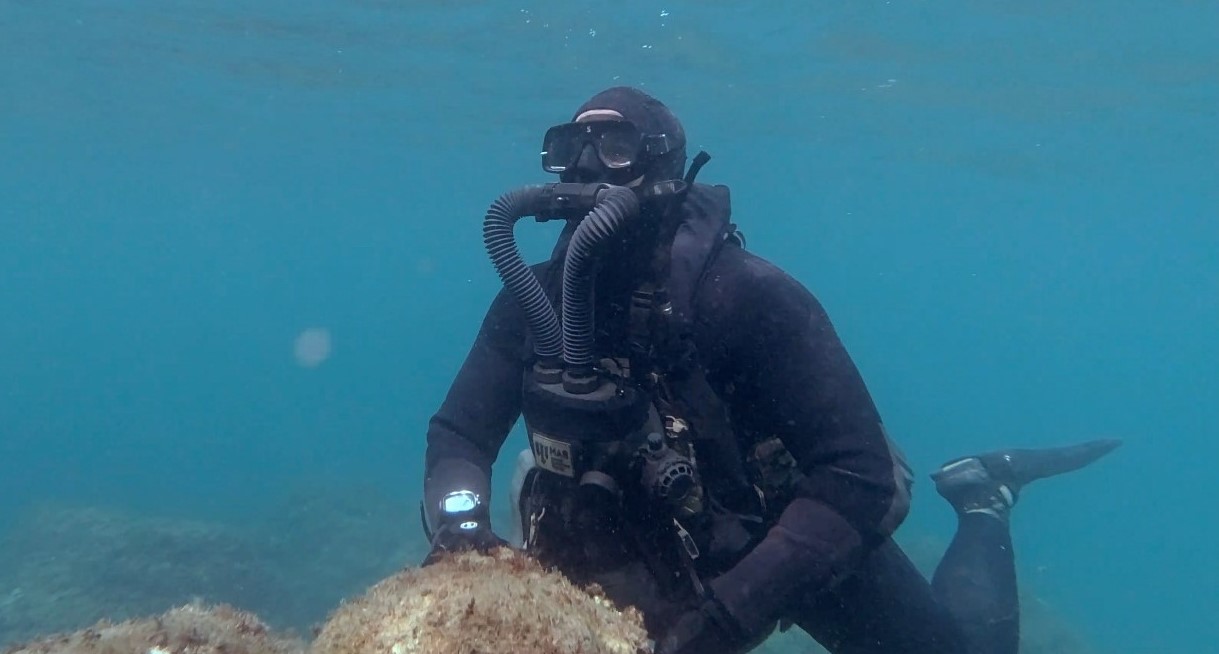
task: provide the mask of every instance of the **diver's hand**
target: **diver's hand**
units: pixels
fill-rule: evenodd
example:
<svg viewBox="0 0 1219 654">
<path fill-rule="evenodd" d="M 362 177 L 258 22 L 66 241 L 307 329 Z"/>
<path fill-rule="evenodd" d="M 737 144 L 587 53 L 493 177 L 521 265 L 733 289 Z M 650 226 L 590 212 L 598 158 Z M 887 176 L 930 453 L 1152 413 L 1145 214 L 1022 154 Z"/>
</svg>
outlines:
<svg viewBox="0 0 1219 654">
<path fill-rule="evenodd" d="M 449 525 L 443 525 L 436 531 L 431 544 L 431 550 L 423 562 L 423 566 L 429 565 L 445 554 L 473 550 L 486 554 L 497 547 L 508 546 L 508 542 L 497 536 L 485 522 L 467 521 Z"/>
</svg>

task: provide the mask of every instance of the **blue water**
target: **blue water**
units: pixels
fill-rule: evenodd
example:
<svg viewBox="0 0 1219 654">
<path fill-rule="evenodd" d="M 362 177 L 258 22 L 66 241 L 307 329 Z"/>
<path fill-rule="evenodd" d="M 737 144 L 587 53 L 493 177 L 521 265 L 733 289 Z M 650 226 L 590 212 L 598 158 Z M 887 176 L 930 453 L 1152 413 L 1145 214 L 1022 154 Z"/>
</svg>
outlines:
<svg viewBox="0 0 1219 654">
<path fill-rule="evenodd" d="M 637 84 L 662 98 L 684 119 L 692 144 L 715 155 L 702 179 L 729 184 L 750 248 L 798 275 L 826 305 L 896 437 L 923 474 L 948 457 L 985 448 L 1117 436 L 1127 445 L 1094 469 L 1028 489 L 1013 524 L 1023 578 L 1104 652 L 1212 652 L 1219 637 L 1219 565 L 1214 561 L 1219 460 L 1219 3 L 1185 1 L 880 3 L 674 1 L 585 8 L 570 2 L 263 2 L 0 0 L 0 524 L 34 502 L 54 498 L 203 516 L 234 516 L 298 479 L 319 476 L 374 483 L 413 499 L 419 493 L 424 432 L 498 284 L 481 248 L 480 219 L 488 203 L 508 187 L 547 180 L 537 167 L 540 134 L 594 92 L 612 84 Z M 953 519 L 923 480 L 907 530 L 950 534 Z M 303 368 L 293 357 L 293 339 L 309 327 L 329 330 L 334 349 L 321 365 Z M 553 231 L 523 224 L 520 237 L 531 258 L 545 253 Z"/>
</svg>

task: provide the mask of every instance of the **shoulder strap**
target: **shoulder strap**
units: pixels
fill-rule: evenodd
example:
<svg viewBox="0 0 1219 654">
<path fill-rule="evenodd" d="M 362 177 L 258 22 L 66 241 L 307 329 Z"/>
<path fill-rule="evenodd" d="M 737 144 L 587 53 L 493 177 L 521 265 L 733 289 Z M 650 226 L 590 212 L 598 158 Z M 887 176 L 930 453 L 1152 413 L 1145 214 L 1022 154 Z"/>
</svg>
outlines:
<svg viewBox="0 0 1219 654">
<path fill-rule="evenodd" d="M 735 237 L 736 227 L 731 221 L 731 206 L 730 191 L 726 185 L 692 184 L 680 208 L 681 216 L 675 232 L 670 250 L 667 287 L 675 318 L 682 325 L 688 325 L 693 319 L 693 302 L 699 286 L 712 262 L 727 241 L 733 240 L 738 246 L 743 242 Z"/>
<path fill-rule="evenodd" d="M 681 216 L 675 231 L 669 257 L 668 276 L 663 285 L 669 309 L 657 336 L 656 346 L 666 394 L 694 430 L 703 457 L 717 472 L 716 478 L 707 480 L 720 491 L 717 495 L 738 511 L 750 514 L 754 496 L 743 465 L 742 457 L 726 406 L 712 388 L 698 359 L 698 352 L 693 338 L 696 297 L 709 268 L 726 245 L 739 247 L 743 244 L 732 221 L 729 187 L 718 185 L 693 184 L 680 208 Z"/>
</svg>

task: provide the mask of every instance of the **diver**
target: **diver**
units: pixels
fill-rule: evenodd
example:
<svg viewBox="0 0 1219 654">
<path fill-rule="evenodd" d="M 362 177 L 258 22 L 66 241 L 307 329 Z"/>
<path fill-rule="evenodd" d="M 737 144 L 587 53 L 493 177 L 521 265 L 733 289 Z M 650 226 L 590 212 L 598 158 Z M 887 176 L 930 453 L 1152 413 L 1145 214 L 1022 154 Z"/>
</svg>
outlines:
<svg viewBox="0 0 1219 654">
<path fill-rule="evenodd" d="M 701 152 L 687 165 L 685 129 L 666 105 L 636 88 L 613 87 L 598 93 L 543 136 L 542 167 L 560 181 L 509 191 L 489 207 L 483 229 L 489 257 L 504 282 L 427 433 L 422 521 L 433 548 L 424 564 L 449 551 L 509 544 L 489 527 L 490 473 L 508 433 L 521 418 L 531 447 L 518 456 L 512 496 L 514 545 L 582 584 L 597 584 L 614 602 L 639 608 L 659 654 L 708 654 L 749 652 L 776 630 L 798 626 L 833 653 L 1016 654 L 1019 640 L 1018 597 L 1009 516 L 1028 483 L 1086 466 L 1121 444 L 1111 439 L 1046 449 L 1014 449 L 954 458 L 932 474 L 934 485 L 958 514 L 958 529 L 930 582 L 921 575 L 891 537 L 908 514 L 913 473 L 888 435 L 864 382 L 820 304 L 800 282 L 748 249 L 732 220 L 729 189 L 694 181 L 709 157 Z M 514 243 L 513 225 L 524 216 L 565 222 L 549 260 L 527 267 Z"/>
</svg>

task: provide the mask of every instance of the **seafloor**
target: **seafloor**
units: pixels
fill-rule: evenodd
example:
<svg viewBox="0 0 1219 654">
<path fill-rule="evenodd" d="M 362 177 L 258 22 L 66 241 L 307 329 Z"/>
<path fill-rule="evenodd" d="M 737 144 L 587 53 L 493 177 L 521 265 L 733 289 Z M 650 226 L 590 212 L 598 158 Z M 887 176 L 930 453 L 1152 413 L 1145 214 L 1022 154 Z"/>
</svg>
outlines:
<svg viewBox="0 0 1219 654">
<path fill-rule="evenodd" d="M 177 606 L 223 603 L 254 614 L 277 632 L 300 635 L 306 640 L 344 598 L 355 597 L 376 582 L 422 559 L 424 552 L 412 516 L 418 515 L 414 506 L 367 489 L 313 487 L 292 493 L 240 524 L 165 516 L 148 516 L 100 507 L 45 504 L 29 508 L 0 539 L 0 649 L 48 634 L 79 630 L 105 619 L 117 621 L 161 614 Z M 1035 588 L 1024 588 L 1022 654 L 1087 654 L 1095 651 L 1035 596 Z M 820 651 L 805 634 L 795 629 L 772 638 L 757 652 L 771 654 Z M 902 542 L 920 565 L 934 561 L 944 544 L 931 539 L 907 538 Z"/>
</svg>

